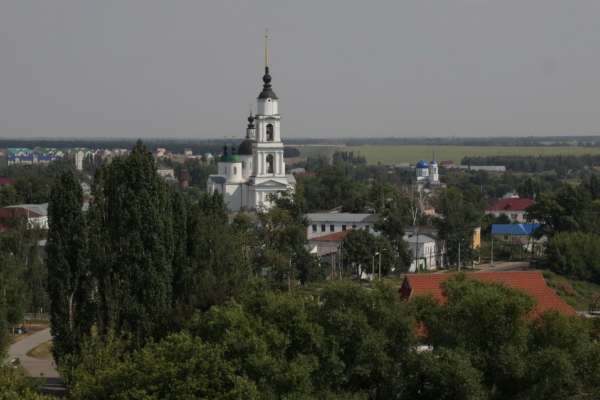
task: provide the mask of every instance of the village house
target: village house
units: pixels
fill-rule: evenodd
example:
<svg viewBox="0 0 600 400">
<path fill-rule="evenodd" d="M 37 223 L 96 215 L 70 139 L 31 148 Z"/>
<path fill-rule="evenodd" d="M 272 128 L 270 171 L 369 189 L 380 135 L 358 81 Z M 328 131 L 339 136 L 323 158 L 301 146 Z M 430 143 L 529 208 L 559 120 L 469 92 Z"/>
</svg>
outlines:
<svg viewBox="0 0 600 400">
<path fill-rule="evenodd" d="M 497 217 L 504 215 L 509 219 L 511 223 L 522 223 L 526 222 L 526 210 L 536 202 L 530 198 L 504 198 L 495 202 L 485 210 L 485 214 Z"/>
<path fill-rule="evenodd" d="M 536 302 L 534 313 L 539 314 L 548 311 L 556 311 L 569 316 L 576 315 L 576 311 L 559 297 L 551 287 L 547 286 L 541 271 L 509 271 L 499 272 L 480 272 L 466 273 L 467 278 L 489 283 L 499 283 L 520 291 L 532 297 Z M 416 296 L 425 296 L 429 295 L 442 304 L 445 300 L 442 285 L 443 282 L 456 275 L 455 273 L 435 273 L 433 274 L 410 274 L 406 275 L 400 290 L 401 296 L 405 299 L 410 299 Z"/>
<path fill-rule="evenodd" d="M 0 209 L 0 223 L 6 230 L 6 227 L 10 222 L 20 218 L 26 219 L 28 228 L 33 228 L 48 229 L 48 203 L 44 203 L 42 204 L 29 204 L 13 205 L 1 208 Z"/>
<path fill-rule="evenodd" d="M 374 230 L 374 225 L 377 221 L 378 215 L 366 213 L 340 213 L 334 212 L 326 213 L 313 213 L 305 214 L 308 222 L 307 237 L 309 240 L 316 237 L 328 235 L 332 233 L 341 232 L 352 229 L 365 229 L 373 234 Z"/>
</svg>

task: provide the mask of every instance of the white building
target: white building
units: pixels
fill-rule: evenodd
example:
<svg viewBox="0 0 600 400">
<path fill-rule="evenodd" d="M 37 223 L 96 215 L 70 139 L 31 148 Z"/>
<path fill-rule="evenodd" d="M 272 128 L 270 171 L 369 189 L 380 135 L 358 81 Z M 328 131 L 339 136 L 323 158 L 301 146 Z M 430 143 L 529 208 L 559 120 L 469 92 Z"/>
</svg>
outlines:
<svg viewBox="0 0 600 400">
<path fill-rule="evenodd" d="M 75 166 L 76 170 L 81 171 L 83 171 L 83 163 L 85 156 L 85 152 L 82 150 L 76 150 L 74 154 L 74 158 Z"/>
<path fill-rule="evenodd" d="M 424 160 L 420 160 L 416 165 L 416 178 L 418 183 L 429 183 L 434 185 L 439 184 L 439 168 L 438 163 L 434 160 L 428 163 L 428 162 Z"/>
<path fill-rule="evenodd" d="M 245 140 L 241 143 L 237 152 L 232 148 L 230 152 L 226 147 L 218 164 L 218 173 L 209 177 L 207 184 L 207 189 L 209 193 L 217 192 L 223 194 L 225 202 L 230 211 L 249 210 L 264 210 L 270 208 L 272 204 L 272 198 L 285 191 L 293 190 L 295 183 L 294 176 L 286 174 L 284 159 L 284 145 L 281 139 L 279 105 L 279 100 L 272 88 L 266 48 L 265 73 L 263 77 L 263 87 L 257 99 L 257 114 L 249 116 Z"/>
<path fill-rule="evenodd" d="M 443 266 L 443 252 L 438 246 L 436 239 L 426 234 L 421 233 L 417 234 L 406 234 L 403 239 L 408 243 L 409 249 L 409 253 L 412 259 L 409 272 L 413 272 L 429 270 L 435 270 Z"/>
<path fill-rule="evenodd" d="M 0 209 L 0 220 L 8 220 L 18 218 L 25 218 L 27 222 L 27 227 L 31 228 L 48 229 L 48 203 L 44 203 L 42 204 L 24 204 L 8 206 Z"/>
<path fill-rule="evenodd" d="M 310 213 L 305 215 L 308 221 L 307 234 L 307 239 L 310 240 L 314 238 L 352 229 L 365 229 L 372 233 L 375 233 L 374 225 L 377 221 L 377 215 L 365 213 Z"/>
<path fill-rule="evenodd" d="M 160 169 L 161 168 L 157 169 L 157 174 L 163 178 L 170 178 L 174 179 L 175 177 L 175 173 L 174 169 L 170 168 L 164 168 Z"/>
</svg>

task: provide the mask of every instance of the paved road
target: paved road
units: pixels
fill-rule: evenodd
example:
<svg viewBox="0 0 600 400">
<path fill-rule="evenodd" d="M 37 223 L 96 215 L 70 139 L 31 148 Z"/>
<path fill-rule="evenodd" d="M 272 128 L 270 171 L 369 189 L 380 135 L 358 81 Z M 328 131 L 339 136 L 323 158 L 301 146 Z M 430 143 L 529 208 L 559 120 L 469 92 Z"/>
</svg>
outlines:
<svg viewBox="0 0 600 400">
<path fill-rule="evenodd" d="M 13 344 L 9 348 L 8 354 L 10 360 L 18 358 L 22 366 L 29 375 L 33 377 L 58 378 L 59 376 L 53 359 L 38 359 L 27 356 L 27 352 L 41 344 L 52 339 L 49 328 L 37 332 Z"/>
<path fill-rule="evenodd" d="M 489 264 L 481 264 L 476 266 L 476 268 L 485 271 L 516 271 L 529 270 L 530 266 L 528 261 L 515 261 L 511 262 L 497 262 L 493 265 Z"/>
</svg>

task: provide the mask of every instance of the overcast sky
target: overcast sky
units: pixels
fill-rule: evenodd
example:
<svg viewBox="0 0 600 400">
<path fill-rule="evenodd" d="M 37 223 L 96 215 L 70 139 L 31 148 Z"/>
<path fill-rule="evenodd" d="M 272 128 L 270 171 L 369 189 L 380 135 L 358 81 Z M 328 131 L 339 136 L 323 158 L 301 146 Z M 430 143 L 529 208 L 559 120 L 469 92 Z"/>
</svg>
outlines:
<svg viewBox="0 0 600 400">
<path fill-rule="evenodd" d="M 263 67 L 263 33 L 266 26 L 271 32 L 271 62 L 273 86 L 281 101 L 283 137 L 475 136 L 600 134 L 600 0 L 397 0 L 391 1 L 309 0 L 241 1 L 215 0 L 0 0 L 0 5 L 0 137 L 171 137 L 210 138 L 243 136 L 247 112 L 259 92 Z"/>
</svg>

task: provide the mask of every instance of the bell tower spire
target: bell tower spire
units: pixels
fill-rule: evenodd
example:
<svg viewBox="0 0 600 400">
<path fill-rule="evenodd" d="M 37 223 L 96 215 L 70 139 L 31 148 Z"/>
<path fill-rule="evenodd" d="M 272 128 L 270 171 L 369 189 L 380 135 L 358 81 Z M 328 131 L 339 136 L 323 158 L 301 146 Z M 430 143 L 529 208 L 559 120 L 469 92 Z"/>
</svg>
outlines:
<svg viewBox="0 0 600 400">
<path fill-rule="evenodd" d="M 268 38 L 269 40 L 268 33 L 268 29 L 265 29 L 264 42 L 264 49 L 265 67 L 267 71 L 268 69 L 269 62 L 268 45 Z"/>
</svg>

